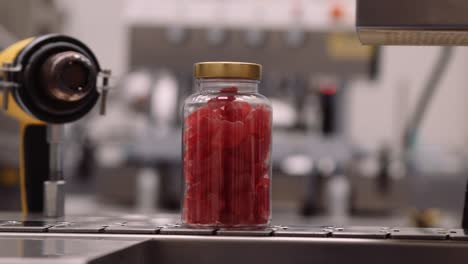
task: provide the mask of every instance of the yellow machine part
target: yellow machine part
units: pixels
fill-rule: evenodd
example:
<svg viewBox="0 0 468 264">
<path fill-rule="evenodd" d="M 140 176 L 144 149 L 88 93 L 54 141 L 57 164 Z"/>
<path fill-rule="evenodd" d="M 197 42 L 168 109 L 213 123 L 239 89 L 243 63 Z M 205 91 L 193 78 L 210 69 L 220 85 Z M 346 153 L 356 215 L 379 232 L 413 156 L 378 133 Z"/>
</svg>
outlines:
<svg viewBox="0 0 468 264">
<path fill-rule="evenodd" d="M 39 124 L 45 124 L 45 123 L 33 117 L 26 112 L 22 110 L 20 106 L 16 102 L 10 93 L 8 100 L 8 109 L 5 113 L 9 116 L 19 121 L 20 123 L 20 136 L 21 140 L 20 147 L 20 168 L 19 168 L 21 196 L 21 206 L 23 214 L 27 214 L 28 210 L 26 195 L 25 179 L 24 148 L 23 141 L 25 130 L 28 125 Z M 29 38 L 20 41 L 14 44 L 2 51 L 0 51 L 0 65 L 3 65 L 5 63 L 13 63 L 18 55 L 25 47 L 31 43 L 34 38 Z M 0 93 L 0 102 L 4 101 L 3 100 L 3 93 Z M 0 77 L 4 77 L 2 78 L 7 81 L 9 80 L 5 76 L 1 76 L 2 73 L 0 71 Z"/>
<path fill-rule="evenodd" d="M 14 99 L 12 95 L 10 94 L 8 101 L 9 106 L 6 114 L 18 120 L 24 124 L 44 124 L 40 121 L 31 116 L 21 109 Z M 29 38 L 18 42 L 14 44 L 2 51 L 0 51 L 0 65 L 3 65 L 5 63 L 13 63 L 18 54 L 35 38 Z M 0 93 L 0 103 L 3 99 L 3 94 Z"/>
</svg>

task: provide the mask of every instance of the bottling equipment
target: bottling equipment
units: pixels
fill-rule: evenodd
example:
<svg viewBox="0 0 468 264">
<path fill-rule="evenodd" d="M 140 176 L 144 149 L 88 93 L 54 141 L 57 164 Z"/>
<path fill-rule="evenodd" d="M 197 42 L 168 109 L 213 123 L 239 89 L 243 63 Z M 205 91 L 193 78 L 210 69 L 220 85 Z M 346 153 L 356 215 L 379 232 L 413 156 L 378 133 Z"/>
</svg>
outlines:
<svg viewBox="0 0 468 264">
<path fill-rule="evenodd" d="M 468 235 L 464 229 L 379 227 L 301 226 L 286 226 L 273 220 L 273 225 L 267 228 L 252 230 L 238 230 L 210 228 L 185 228 L 169 217 L 148 215 L 137 219 L 131 216 L 97 217 L 78 217 L 68 216 L 54 221 L 32 216 L 26 221 L 21 221 L 17 215 L 3 215 L 0 224 L 0 254 L 7 262 L 64 263 L 143 263 L 240 263 L 334 263 L 349 262 L 372 263 L 466 263 L 468 256 Z M 434 0 L 391 0 L 358 0 L 357 23 L 358 33 L 363 42 L 380 45 L 393 44 L 429 44 L 433 45 L 466 44 L 468 25 L 465 15 L 468 11 L 468 5 L 465 0 L 438 1 Z"/>
</svg>

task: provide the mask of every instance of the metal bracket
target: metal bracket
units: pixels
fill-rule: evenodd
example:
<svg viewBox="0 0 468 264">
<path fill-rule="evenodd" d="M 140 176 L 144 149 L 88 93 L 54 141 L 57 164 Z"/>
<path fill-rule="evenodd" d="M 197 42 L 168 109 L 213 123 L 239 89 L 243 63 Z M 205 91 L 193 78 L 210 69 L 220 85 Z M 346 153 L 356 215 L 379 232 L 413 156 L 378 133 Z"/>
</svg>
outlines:
<svg viewBox="0 0 468 264">
<path fill-rule="evenodd" d="M 98 93 L 99 91 L 101 95 L 100 106 L 100 114 L 105 116 L 107 103 L 107 98 L 108 92 L 110 88 L 109 82 L 111 75 L 112 74 L 110 69 L 102 69 L 98 76 L 102 79 L 102 86 L 98 86 Z"/>
<path fill-rule="evenodd" d="M 14 82 L 4 81 L 0 79 L 0 90 L 3 91 L 3 98 L 2 107 L 5 111 L 8 110 L 9 103 L 9 96 L 12 91 L 12 89 L 18 87 L 18 84 Z M 0 67 L 0 73 L 9 73 L 20 72 L 22 69 L 21 65 L 16 65 L 16 66 L 11 63 L 6 62 L 1 66 Z"/>
<path fill-rule="evenodd" d="M 20 72 L 22 70 L 22 66 L 20 65 L 14 65 L 11 63 L 6 62 L 1 66 L 0 67 L 0 72 L 11 73 L 16 72 Z"/>
</svg>

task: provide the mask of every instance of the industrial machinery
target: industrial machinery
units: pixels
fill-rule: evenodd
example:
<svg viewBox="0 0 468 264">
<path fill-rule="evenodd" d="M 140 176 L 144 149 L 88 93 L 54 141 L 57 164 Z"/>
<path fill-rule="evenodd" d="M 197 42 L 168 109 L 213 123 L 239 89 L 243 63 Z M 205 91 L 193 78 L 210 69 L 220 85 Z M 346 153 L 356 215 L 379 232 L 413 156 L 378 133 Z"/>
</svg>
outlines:
<svg viewBox="0 0 468 264">
<path fill-rule="evenodd" d="M 0 215 L 0 255 L 6 257 L 8 262 L 22 263 L 26 261 L 36 263 L 114 263 L 118 262 L 131 263 L 228 263 L 333 263 L 349 262 L 370 263 L 466 263 L 468 256 L 468 237 L 464 229 L 379 227 L 303 226 L 284 225 L 273 219 L 273 226 L 258 230 L 230 230 L 205 228 L 190 229 L 175 223 L 179 220 L 163 215 L 147 215 L 136 220 L 135 216 L 119 217 L 68 217 L 52 220 L 31 217 L 25 221 L 18 221 L 19 216 Z M 440 1 L 436 0 L 391 0 L 358 0 L 358 33 L 363 42 L 380 45 L 393 44 L 429 44 L 433 45 L 468 44 L 465 40 L 468 30 L 467 16 L 459 15 L 468 13 L 468 5 L 465 0 Z M 20 100 L 12 98 L 8 109 L 12 109 Z M 64 98 L 62 93 L 52 93 L 48 96 Z M 6 66 L 9 73 L 15 68 L 15 64 Z M 19 86 L 12 93 L 21 97 Z M 29 105 L 19 103 L 18 107 L 25 107 Z M 439 15 L 443 16 L 440 20 L 436 19 Z M 15 79 L 8 78 L 9 83 Z"/>
<path fill-rule="evenodd" d="M 367 0 L 357 0 L 357 16 L 356 25 L 358 35 L 363 44 L 378 45 L 446 45 L 450 46 L 463 45 L 468 45 L 468 19 L 466 15 L 468 8 L 468 2 L 459 0 L 437 1 L 438 0 L 392 1 L 381 0 L 377 1 Z"/>
<path fill-rule="evenodd" d="M 101 69 L 97 60 L 91 50 L 77 39 L 62 35 L 45 35 L 20 41 L 0 52 L 0 87 L 3 93 L 0 97 L 3 104 L 3 110 L 9 115 L 19 121 L 21 134 L 20 167 L 21 205 L 23 213 L 31 212 L 35 213 L 44 212 L 46 216 L 53 217 L 64 216 L 64 181 L 62 171 L 62 155 L 61 151 L 62 125 L 80 119 L 90 111 L 96 104 L 101 95 L 101 111 L 105 111 L 105 99 L 110 72 Z M 97 82 L 99 78 L 103 79 L 102 89 L 98 90 Z"/>
</svg>

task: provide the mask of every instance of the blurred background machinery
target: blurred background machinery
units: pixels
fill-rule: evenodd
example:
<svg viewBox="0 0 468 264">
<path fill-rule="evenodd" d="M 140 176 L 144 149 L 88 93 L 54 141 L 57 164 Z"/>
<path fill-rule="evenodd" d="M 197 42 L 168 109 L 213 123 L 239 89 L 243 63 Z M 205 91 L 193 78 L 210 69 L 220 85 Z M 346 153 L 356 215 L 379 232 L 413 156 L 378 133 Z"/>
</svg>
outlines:
<svg viewBox="0 0 468 264">
<path fill-rule="evenodd" d="M 180 177 L 173 177 L 180 174 L 180 125 L 179 110 L 183 99 L 192 92 L 192 66 L 195 62 L 217 60 L 254 61 L 262 64 L 265 68 L 262 93 L 273 100 L 275 135 L 273 160 L 275 164 L 274 203 L 290 207 L 298 213 L 305 215 L 314 215 L 324 213 L 326 207 L 323 189 L 328 185 L 327 177 L 340 175 L 357 150 L 348 137 L 346 115 L 348 100 L 349 81 L 356 78 L 373 79 L 378 75 L 378 49 L 361 46 L 354 33 L 353 20 L 348 17 L 353 13 L 352 5 L 315 2 L 309 8 L 326 15 L 317 21 L 306 22 L 301 1 L 293 1 L 285 5 L 294 21 L 279 27 L 267 18 L 268 8 L 259 1 L 254 11 L 259 18 L 244 24 L 232 22 L 228 16 L 192 17 L 183 10 L 200 7 L 187 2 L 161 3 L 180 12 L 177 21 L 164 21 L 162 11 L 156 15 L 154 20 L 146 21 L 144 17 L 151 18 L 145 5 L 151 2 L 129 2 L 130 8 L 127 26 L 129 42 L 128 65 L 129 72 L 121 82 L 121 102 L 126 103 L 142 117 L 140 131 L 133 125 L 136 135 L 132 138 L 122 139 L 125 143 L 108 140 L 121 133 L 120 129 L 108 127 L 107 134 L 95 140 L 104 150 L 113 145 L 113 151 L 119 150 L 126 158 L 121 160 L 123 168 L 131 164 L 139 168 L 154 169 L 158 190 L 147 191 L 159 195 L 159 206 L 169 209 L 177 209 L 180 201 Z M 139 179 L 112 164 L 109 172 L 102 171 L 98 173 L 97 195 L 108 200 L 120 199 L 121 203 L 134 203 L 138 195 L 145 196 L 141 190 L 134 188 L 135 192 L 127 191 L 128 183 L 134 181 L 137 187 Z M 231 2 L 205 4 L 216 12 L 225 13 Z M 146 173 L 142 173 L 142 181 L 146 180 Z M 320 166 L 325 167 L 326 172 L 322 173 Z"/>
<path fill-rule="evenodd" d="M 73 195 L 67 202 L 72 213 L 93 213 L 136 209 L 140 212 L 174 211 L 178 209 L 181 189 L 180 150 L 180 108 L 183 98 L 192 92 L 192 64 L 198 61 L 220 60 L 253 61 L 263 64 L 265 71 L 261 92 L 272 99 L 274 107 L 274 174 L 273 189 L 274 219 L 304 223 L 340 223 L 344 224 L 401 223 L 423 226 L 440 225 L 457 226 L 462 207 L 466 169 L 466 138 L 468 127 L 462 117 L 468 110 L 464 98 L 468 95 L 463 86 L 468 80 L 465 70 L 468 52 L 458 48 L 446 63 L 439 64 L 439 48 L 381 48 L 361 46 L 355 33 L 356 1 L 350 0 L 236 0 L 165 1 L 161 0 L 43 1 L 14 0 L 0 2 L 0 45 L 6 45 L 21 37 L 54 31 L 75 35 L 91 46 L 103 64 L 112 66 L 118 76 L 117 87 L 110 95 L 107 116 L 104 120 L 91 116 L 66 129 L 65 177 L 72 183 L 68 188 Z M 15 126 L 2 116 L 0 141 L 1 147 L 0 162 L 3 174 L 14 173 L 17 165 L 16 155 L 9 155 L 18 149 Z M 406 148 L 404 142 L 405 130 L 423 93 L 435 77 L 439 87 L 421 120 L 421 125 L 410 148 Z M 11 185 L 10 191 L 15 192 L 14 181 L 0 185 Z M 1 206 L 5 210 L 13 204 L 8 202 Z"/>
</svg>

